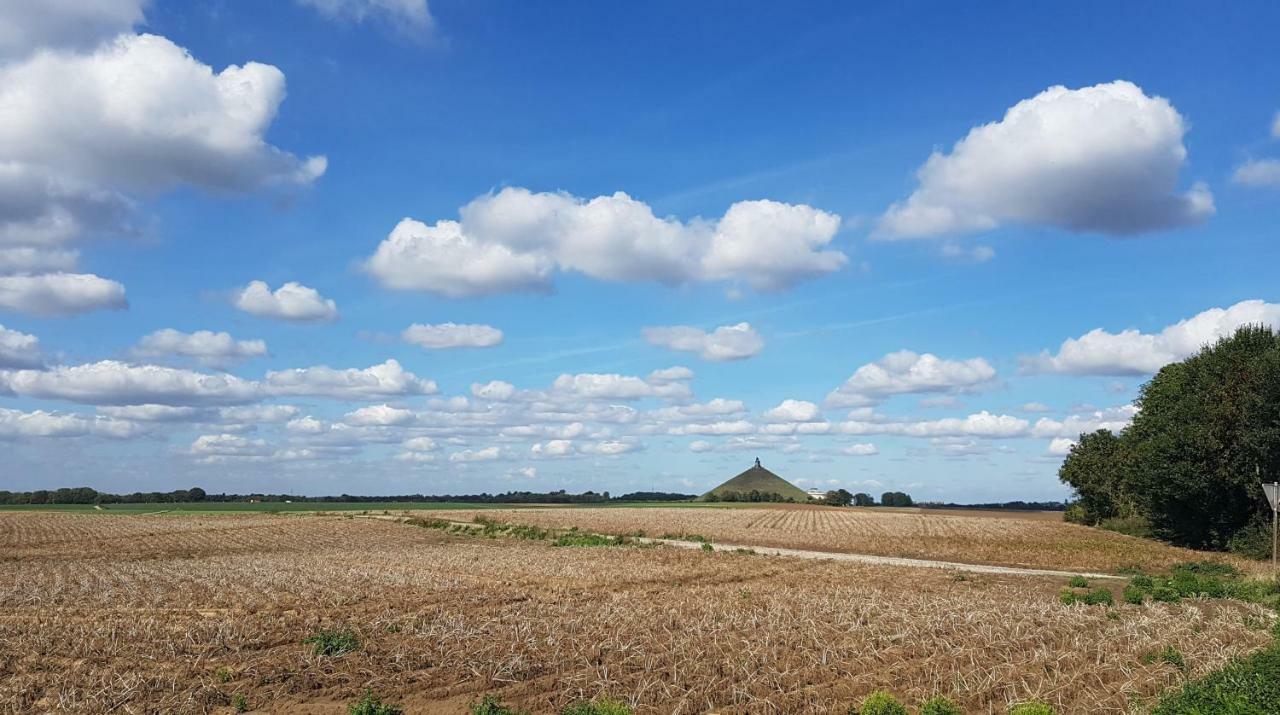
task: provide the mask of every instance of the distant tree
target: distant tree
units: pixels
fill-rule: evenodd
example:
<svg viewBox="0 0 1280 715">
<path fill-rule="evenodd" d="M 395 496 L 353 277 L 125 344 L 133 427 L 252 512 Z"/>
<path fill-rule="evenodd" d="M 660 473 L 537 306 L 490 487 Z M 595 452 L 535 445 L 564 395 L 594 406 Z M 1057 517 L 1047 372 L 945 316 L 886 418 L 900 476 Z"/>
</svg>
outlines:
<svg viewBox="0 0 1280 715">
<path fill-rule="evenodd" d="M 890 491 L 882 494 L 881 501 L 881 505 L 885 506 L 904 507 L 908 507 L 913 506 L 914 502 L 908 494 L 902 492 Z"/>
<path fill-rule="evenodd" d="M 203 502 L 207 496 L 205 490 L 199 487 L 194 487 L 188 490 L 188 499 L 193 502 Z"/>
<path fill-rule="evenodd" d="M 858 493 L 853 495 L 853 505 L 862 507 L 875 505 L 875 500 L 871 495 L 864 493 Z"/>
<path fill-rule="evenodd" d="M 835 506 L 849 506 L 853 500 L 853 495 L 845 489 L 837 489 L 826 492 L 823 501 L 825 504 Z"/>
<path fill-rule="evenodd" d="M 1071 449 L 1059 470 L 1059 479 L 1076 490 L 1077 500 L 1068 513 L 1069 520 L 1094 526 L 1103 520 L 1119 516 L 1133 516 L 1137 509 L 1130 495 L 1131 487 L 1126 482 L 1125 467 L 1127 463 L 1126 450 L 1121 438 L 1108 430 L 1103 429 L 1083 435 Z"/>
</svg>

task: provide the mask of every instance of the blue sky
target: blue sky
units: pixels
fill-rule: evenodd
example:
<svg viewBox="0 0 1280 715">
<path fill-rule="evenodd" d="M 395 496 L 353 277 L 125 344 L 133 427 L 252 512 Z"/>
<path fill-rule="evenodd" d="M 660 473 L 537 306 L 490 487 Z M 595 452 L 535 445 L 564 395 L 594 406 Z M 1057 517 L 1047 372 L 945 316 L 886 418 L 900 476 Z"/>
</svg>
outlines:
<svg viewBox="0 0 1280 715">
<path fill-rule="evenodd" d="M 942 6 L 937 4 L 525 3 L 400 0 L 294 0 L 279 3 L 105 0 L 66 7 L 0 6 L 0 160 L 0 442 L 8 456 L 0 490 L 77 485 L 120 491 L 181 488 L 308 493 L 451 493 L 526 489 L 703 491 L 756 458 L 805 487 L 909 491 L 919 499 L 970 501 L 1064 498 L 1055 470 L 1079 431 L 1124 426 L 1138 388 L 1156 369 L 1245 322 L 1280 323 L 1274 229 L 1280 216 L 1280 99 L 1273 36 L 1280 11 L 1265 3 L 1213 6 L 1191 3 Z"/>
</svg>

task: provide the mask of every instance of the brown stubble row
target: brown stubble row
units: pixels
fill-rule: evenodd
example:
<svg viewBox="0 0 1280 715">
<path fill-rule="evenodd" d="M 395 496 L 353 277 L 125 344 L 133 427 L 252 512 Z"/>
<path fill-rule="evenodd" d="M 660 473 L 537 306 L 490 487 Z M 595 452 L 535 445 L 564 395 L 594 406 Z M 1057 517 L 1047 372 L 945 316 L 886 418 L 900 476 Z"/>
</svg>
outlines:
<svg viewBox="0 0 1280 715">
<path fill-rule="evenodd" d="M 0 558 L 0 712 L 230 712 L 231 697 L 241 694 L 252 707 L 283 712 L 309 703 L 313 712 L 340 712 L 368 686 L 418 712 L 461 712 L 467 701 L 489 691 L 539 713 L 553 712 L 574 698 L 605 694 L 636 704 L 641 712 L 827 712 L 841 709 L 874 689 L 887 688 L 910 700 L 947 693 L 975 712 L 1002 711 L 1009 702 L 1041 698 L 1068 712 L 1123 712 L 1134 696 L 1149 696 L 1184 677 L 1172 665 L 1143 663 L 1142 655 L 1171 645 L 1182 651 L 1193 676 L 1268 642 L 1269 615 L 1254 606 L 1220 600 L 1114 608 L 1061 606 L 1055 597 L 1062 584 L 1050 579 L 956 575 L 942 571 L 649 548 L 554 548 L 543 542 L 458 536 L 391 522 L 327 517 L 205 517 L 204 537 L 188 517 L 148 518 L 142 528 L 119 517 L 0 514 L 0 526 L 33 535 L 31 548 L 9 540 Z M 339 627 L 356 629 L 366 647 L 339 659 L 316 658 L 299 642 L 319 629 Z M 125 540 L 95 541 L 93 534 L 135 537 L 138 549 Z M 225 667 L 229 683 L 215 677 Z"/>
<path fill-rule="evenodd" d="M 717 542 L 959 562 L 1075 571 L 1112 572 L 1118 569 L 1137 567 L 1149 570 L 1163 570 L 1174 564 L 1193 560 L 1225 558 L 1055 520 L 1034 514 L 1030 518 L 992 517 L 933 510 L 915 510 L 802 507 L 780 508 L 551 508 L 508 510 L 431 512 L 432 517 L 468 521 L 483 513 L 483 517 L 550 528 L 577 528 L 601 533 L 626 534 L 641 532 L 651 537 L 667 534 L 697 534 Z M 1233 564 L 1250 571 L 1254 564 L 1231 558 Z"/>
</svg>

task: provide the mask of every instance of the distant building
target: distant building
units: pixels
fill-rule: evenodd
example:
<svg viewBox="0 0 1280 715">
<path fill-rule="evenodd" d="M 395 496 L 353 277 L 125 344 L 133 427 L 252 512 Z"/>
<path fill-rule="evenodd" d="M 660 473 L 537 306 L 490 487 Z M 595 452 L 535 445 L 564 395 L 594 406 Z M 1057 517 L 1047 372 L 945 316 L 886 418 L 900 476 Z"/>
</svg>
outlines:
<svg viewBox="0 0 1280 715">
<path fill-rule="evenodd" d="M 812 488 L 807 490 L 808 497 L 812 500 L 820 500 L 826 498 L 826 491 L 816 488 Z"/>
</svg>

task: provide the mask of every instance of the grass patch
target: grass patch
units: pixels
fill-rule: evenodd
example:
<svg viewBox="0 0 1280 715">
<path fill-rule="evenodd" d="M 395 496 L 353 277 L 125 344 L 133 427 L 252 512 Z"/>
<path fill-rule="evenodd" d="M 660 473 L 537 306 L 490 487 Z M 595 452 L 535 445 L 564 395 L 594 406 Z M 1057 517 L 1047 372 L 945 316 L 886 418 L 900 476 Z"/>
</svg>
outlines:
<svg viewBox="0 0 1280 715">
<path fill-rule="evenodd" d="M 1074 588 L 1088 588 L 1089 584 L 1088 580 L 1082 576 L 1076 575 L 1069 580 L 1068 586 Z"/>
<path fill-rule="evenodd" d="M 320 657 L 338 657 L 360 649 L 360 639 L 354 631 L 347 629 L 342 630 L 322 631 L 303 640 L 303 643 L 313 645 L 313 655 Z"/>
<path fill-rule="evenodd" d="M 1223 669 L 1186 684 L 1179 690 L 1164 696 L 1151 715 L 1208 715 L 1213 714 L 1242 715 L 1262 715 L 1275 712 L 1280 699 L 1280 644 L 1273 644 L 1269 648 L 1234 662 Z"/>
<path fill-rule="evenodd" d="M 404 709 L 395 705 L 383 703 L 380 699 L 374 696 L 370 690 L 367 690 L 361 700 L 348 706 L 348 715 L 403 715 Z"/>
<path fill-rule="evenodd" d="M 632 715 L 632 708 L 620 702 L 607 698 L 571 704 L 562 710 L 562 715 Z"/>
<path fill-rule="evenodd" d="M 1185 660 L 1182 654 L 1176 647 L 1171 646 L 1167 646 L 1160 651 L 1147 653 L 1142 656 L 1142 662 L 1149 665 L 1158 663 L 1162 663 L 1172 665 L 1180 671 L 1186 671 L 1186 665 Z"/>
<path fill-rule="evenodd" d="M 908 715 L 908 710 L 890 693 L 883 691 L 878 691 L 872 693 L 863 700 L 860 706 L 850 709 L 849 715 Z"/>
<path fill-rule="evenodd" d="M 1036 701 L 1030 701 L 1021 703 L 1015 705 L 1008 711 L 1009 715 L 1054 715 L 1055 711 L 1051 706 L 1045 703 Z"/>
<path fill-rule="evenodd" d="M 1060 593 L 1060 600 L 1062 604 L 1067 605 L 1083 604 L 1088 605 L 1102 605 L 1109 606 L 1114 605 L 1114 598 L 1110 590 L 1105 588 L 1095 588 L 1084 593 L 1079 592 L 1070 588 L 1064 588 Z"/>
<path fill-rule="evenodd" d="M 1225 563 L 1202 561 L 1174 565 L 1167 576 L 1152 576 L 1140 574 L 1133 577 L 1124 592 L 1125 601 L 1137 604 L 1148 598 L 1154 601 L 1169 603 L 1192 597 L 1229 598 L 1265 605 L 1274 608 L 1280 607 L 1280 582 L 1273 580 L 1248 580 L 1234 567 Z"/>
<path fill-rule="evenodd" d="M 561 535 L 551 544 L 556 547 L 596 547 L 621 546 L 627 543 L 626 537 L 573 532 L 569 532 Z"/>
<path fill-rule="evenodd" d="M 963 715 L 963 710 L 950 699 L 942 696 L 935 696 L 923 702 L 920 707 L 919 711 L 919 715 Z"/>
</svg>

